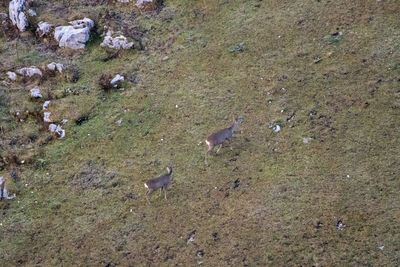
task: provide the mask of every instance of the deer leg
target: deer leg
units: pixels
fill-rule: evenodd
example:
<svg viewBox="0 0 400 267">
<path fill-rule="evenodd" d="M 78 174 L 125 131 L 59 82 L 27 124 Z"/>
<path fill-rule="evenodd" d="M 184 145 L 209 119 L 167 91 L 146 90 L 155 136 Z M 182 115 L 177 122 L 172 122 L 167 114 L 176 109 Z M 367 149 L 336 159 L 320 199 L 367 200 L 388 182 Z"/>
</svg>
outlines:
<svg viewBox="0 0 400 267">
<path fill-rule="evenodd" d="M 149 195 L 153 192 L 153 189 L 148 189 L 148 191 L 146 193 L 146 198 L 149 204 L 151 204 L 149 199 Z"/>
<path fill-rule="evenodd" d="M 160 195 L 161 197 L 162 193 L 163 188 L 160 188 Z"/>
<path fill-rule="evenodd" d="M 217 149 L 216 154 L 218 154 L 220 150 L 221 149 L 223 144 L 220 144 L 219 148 Z"/>
<path fill-rule="evenodd" d="M 214 146 L 210 146 L 205 155 L 205 163 L 207 166 L 208 162 L 208 155 L 214 148 Z"/>
<path fill-rule="evenodd" d="M 230 149 L 233 150 L 231 142 L 231 139 L 228 139 L 229 145 L 230 145 Z"/>
</svg>

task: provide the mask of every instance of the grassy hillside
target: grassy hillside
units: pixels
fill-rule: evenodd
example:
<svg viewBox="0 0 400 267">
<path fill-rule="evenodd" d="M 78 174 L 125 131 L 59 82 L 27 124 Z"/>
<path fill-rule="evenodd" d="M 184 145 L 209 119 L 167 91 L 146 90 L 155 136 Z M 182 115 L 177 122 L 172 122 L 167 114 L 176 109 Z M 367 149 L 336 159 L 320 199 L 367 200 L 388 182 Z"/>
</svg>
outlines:
<svg viewBox="0 0 400 267">
<path fill-rule="evenodd" d="M 9 190 L 18 194 L 14 200 L 0 200 L 0 265 L 52 266 L 65 265 L 124 266 L 167 265 L 192 266 L 202 264 L 206 266 L 281 266 L 372 265 L 395 266 L 400 264 L 400 199 L 399 195 L 400 107 L 400 26 L 398 1 L 392 0 L 374 1 L 278 1 L 274 0 L 228 1 L 164 1 L 162 9 L 154 11 L 139 11 L 130 4 L 75 1 L 36 1 L 37 21 L 44 20 L 60 25 L 71 19 L 89 17 L 95 21 L 96 27 L 84 52 L 73 52 L 50 47 L 29 31 L 10 41 L 3 33 L 0 40 L 1 78 L 10 70 L 31 65 L 44 66 L 53 61 L 64 63 L 69 68 L 65 74 L 47 75 L 43 79 L 12 83 L 0 89 L 1 134 L 0 153 L 10 161 L 0 167 L 0 176 L 5 176 Z M 233 151 L 227 147 L 209 157 L 209 166 L 204 165 L 205 138 L 215 131 L 231 124 L 233 114 L 239 115 L 244 121 L 233 138 Z M 140 36 L 144 47 L 121 52 L 115 57 L 100 45 L 102 27 L 109 24 L 131 37 Z M 171 159 L 176 164 L 167 202 L 157 192 L 152 195 L 151 205 L 146 203 L 144 181 L 163 173 Z M 66 137 L 61 140 L 44 130 L 37 115 L 46 99 L 52 100 L 49 107 L 54 121 L 69 120 L 64 126 Z M 124 75 L 123 88 L 105 92 L 98 85 L 102 74 Z M 45 100 L 31 101 L 27 95 L 35 85 L 43 91 Z M 21 123 L 14 113 L 27 111 Z M 273 129 L 277 124 L 282 128 L 276 134 Z M 344 226 L 340 231 L 337 226 L 340 220 Z"/>
</svg>

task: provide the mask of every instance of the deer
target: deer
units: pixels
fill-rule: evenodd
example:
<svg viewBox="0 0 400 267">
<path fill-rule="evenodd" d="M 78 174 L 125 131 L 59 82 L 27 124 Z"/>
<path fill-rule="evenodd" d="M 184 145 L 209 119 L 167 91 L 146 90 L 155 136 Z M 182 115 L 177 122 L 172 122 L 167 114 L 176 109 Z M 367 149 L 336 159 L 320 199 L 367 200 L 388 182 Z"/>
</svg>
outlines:
<svg viewBox="0 0 400 267">
<path fill-rule="evenodd" d="M 144 187 L 148 189 L 146 193 L 146 198 L 149 204 L 151 204 L 149 198 L 150 196 L 155 190 L 160 189 L 160 197 L 163 190 L 164 192 L 164 196 L 166 201 L 167 199 L 167 188 L 170 182 L 172 181 L 173 177 L 173 162 L 172 162 L 166 167 L 167 173 L 167 174 L 160 176 L 156 178 L 149 179 L 148 181 L 144 183 Z"/>
<path fill-rule="evenodd" d="M 205 155 L 205 164 L 208 165 L 208 154 L 214 150 L 215 146 L 220 145 L 217 151 L 216 150 L 216 154 L 218 154 L 223 144 L 227 139 L 229 143 L 232 151 L 233 149 L 231 143 L 232 136 L 233 134 L 236 130 L 238 126 L 242 124 L 242 119 L 239 119 L 235 116 L 233 116 L 233 124 L 229 127 L 218 131 L 207 137 L 205 141 L 208 147 L 208 149 Z"/>
</svg>

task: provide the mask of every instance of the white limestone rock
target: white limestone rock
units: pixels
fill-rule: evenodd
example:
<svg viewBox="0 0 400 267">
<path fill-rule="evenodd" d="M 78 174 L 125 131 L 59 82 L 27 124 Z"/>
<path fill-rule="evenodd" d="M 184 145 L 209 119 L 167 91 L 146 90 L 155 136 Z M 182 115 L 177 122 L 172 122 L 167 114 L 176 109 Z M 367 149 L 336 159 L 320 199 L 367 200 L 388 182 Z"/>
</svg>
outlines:
<svg viewBox="0 0 400 267">
<path fill-rule="evenodd" d="M 45 101 L 43 105 L 43 110 L 47 110 L 48 107 L 51 101 L 49 100 L 47 101 Z"/>
<path fill-rule="evenodd" d="M 41 98 L 43 97 L 40 91 L 40 89 L 36 88 L 30 90 L 31 96 L 33 98 Z"/>
<path fill-rule="evenodd" d="M 132 1 L 133 0 L 116 0 L 119 2 L 124 3 L 128 3 Z"/>
<path fill-rule="evenodd" d="M 30 77 L 37 75 L 42 76 L 42 73 L 40 69 L 35 66 L 30 66 L 32 67 L 27 67 L 17 70 L 17 73 L 23 76 Z"/>
<path fill-rule="evenodd" d="M 30 16 L 37 16 L 37 14 L 34 10 L 30 9 L 29 8 L 28 13 Z"/>
<path fill-rule="evenodd" d="M 113 31 L 111 31 L 109 30 L 104 38 L 103 42 L 99 45 L 103 47 L 107 47 L 118 50 L 123 49 L 128 49 L 134 46 L 133 42 L 129 42 L 126 37 L 121 34 L 122 33 L 116 33 L 120 35 L 113 37 Z"/>
<path fill-rule="evenodd" d="M 89 39 L 90 34 L 90 30 L 94 27 L 94 23 L 90 18 L 85 18 L 81 20 L 77 20 L 69 22 L 70 26 L 60 26 L 56 27 L 54 35 L 55 39 L 59 44 L 60 47 L 67 47 L 73 49 L 85 49 L 85 44 Z"/>
<path fill-rule="evenodd" d="M 49 34 L 50 34 L 51 30 L 53 29 L 54 25 L 46 22 L 41 21 L 41 22 L 38 23 L 38 27 L 36 31 L 38 33 L 39 37 L 43 37 Z"/>
<path fill-rule="evenodd" d="M 122 81 L 124 80 L 124 76 L 122 76 L 118 74 L 111 80 L 111 83 L 110 81 L 111 86 L 116 87 L 118 86 L 118 82 Z"/>
<path fill-rule="evenodd" d="M 49 130 L 50 132 L 54 132 L 58 134 L 59 135 L 59 139 L 61 139 L 65 137 L 65 131 L 66 130 L 62 129 L 61 125 L 51 124 L 49 126 Z"/>
<path fill-rule="evenodd" d="M 61 73 L 62 73 L 63 69 L 64 69 L 64 65 L 60 63 L 57 63 L 53 62 L 47 65 L 48 69 L 52 70 L 50 71 L 54 71 L 56 70 Z"/>
<path fill-rule="evenodd" d="M 16 194 L 14 194 L 10 196 L 9 197 L 8 192 L 5 186 L 3 186 L 4 181 L 4 177 L 2 176 L 0 176 L 0 199 L 3 198 L 8 199 L 12 199 L 16 197 Z"/>
<path fill-rule="evenodd" d="M 27 18 L 27 17 L 24 12 L 25 12 L 26 8 L 27 5 L 25 0 L 14 0 L 9 3 L 9 16 L 13 24 L 13 25 L 17 26 L 20 31 L 23 32 L 26 30 L 29 24 Z"/>
<path fill-rule="evenodd" d="M 52 122 L 50 118 L 51 114 L 51 112 L 44 112 L 44 114 L 43 121 L 46 122 Z"/>
<path fill-rule="evenodd" d="M 140 8 L 144 7 L 145 3 L 153 3 L 153 0 L 138 0 L 135 5 L 136 6 L 139 8 Z"/>
<path fill-rule="evenodd" d="M 16 73 L 9 71 L 5 74 L 7 74 L 10 80 L 15 81 L 17 78 Z"/>
</svg>

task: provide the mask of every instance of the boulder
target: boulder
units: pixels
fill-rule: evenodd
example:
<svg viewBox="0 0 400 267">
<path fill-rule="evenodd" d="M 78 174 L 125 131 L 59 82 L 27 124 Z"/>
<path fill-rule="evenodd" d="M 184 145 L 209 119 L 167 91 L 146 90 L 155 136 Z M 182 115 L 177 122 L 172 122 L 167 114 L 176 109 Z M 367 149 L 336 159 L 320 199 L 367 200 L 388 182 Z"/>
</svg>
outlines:
<svg viewBox="0 0 400 267">
<path fill-rule="evenodd" d="M 120 35 L 118 35 L 113 37 L 113 31 L 108 31 L 104 38 L 103 42 L 99 45 L 103 47 L 107 47 L 118 50 L 123 49 L 128 49 L 132 47 L 134 45 L 133 42 L 129 42 L 126 37 L 121 34 L 122 33 L 116 33 Z"/>
<path fill-rule="evenodd" d="M 60 63 L 57 63 L 53 62 L 47 65 L 47 66 L 49 70 L 53 71 L 57 70 L 58 72 L 62 73 L 63 69 L 64 69 L 64 65 Z"/>
<path fill-rule="evenodd" d="M 54 26 L 55 25 L 51 24 L 42 21 L 38 23 L 38 27 L 36 31 L 39 36 L 39 37 L 43 37 L 49 34 L 52 30 Z"/>
<path fill-rule="evenodd" d="M 40 91 L 40 89 L 36 88 L 30 90 L 31 96 L 33 98 L 41 98 L 43 97 Z"/>
<path fill-rule="evenodd" d="M 94 23 L 91 19 L 85 18 L 81 20 L 77 20 L 69 22 L 70 26 L 60 26 L 56 27 L 54 35 L 55 39 L 59 44 L 60 47 L 67 47 L 73 49 L 81 49 L 85 48 L 85 44 L 89 39 L 90 34 L 90 30 L 94 27 Z"/>
<path fill-rule="evenodd" d="M 40 69 L 35 66 L 30 66 L 32 67 L 27 67 L 17 70 L 17 73 L 23 76 L 30 77 L 37 75 L 42 76 L 42 73 Z"/>
<path fill-rule="evenodd" d="M 27 5 L 25 0 L 14 0 L 9 3 L 9 16 L 13 24 L 13 25 L 17 26 L 20 31 L 24 32 L 28 26 L 29 25 L 27 17 L 24 12 L 26 9 L 26 5 Z"/>
</svg>

